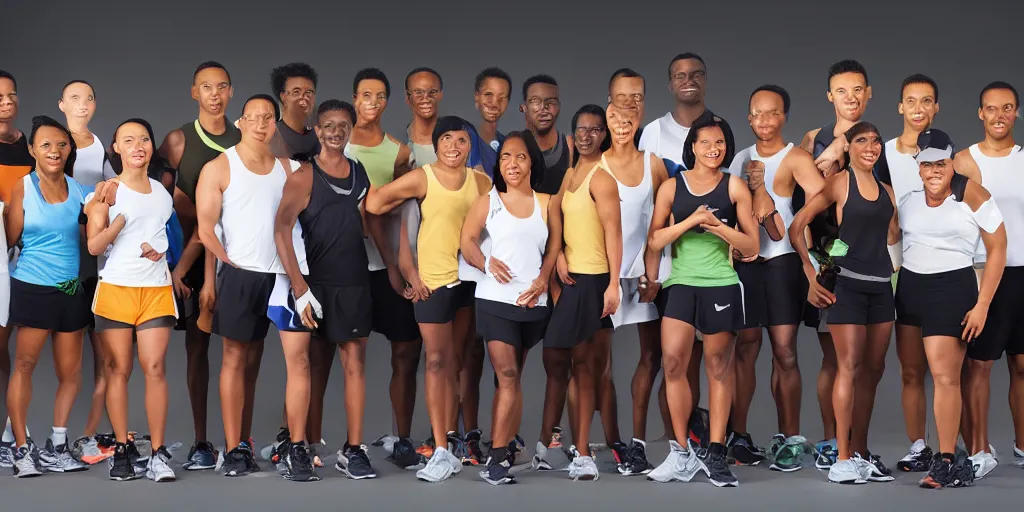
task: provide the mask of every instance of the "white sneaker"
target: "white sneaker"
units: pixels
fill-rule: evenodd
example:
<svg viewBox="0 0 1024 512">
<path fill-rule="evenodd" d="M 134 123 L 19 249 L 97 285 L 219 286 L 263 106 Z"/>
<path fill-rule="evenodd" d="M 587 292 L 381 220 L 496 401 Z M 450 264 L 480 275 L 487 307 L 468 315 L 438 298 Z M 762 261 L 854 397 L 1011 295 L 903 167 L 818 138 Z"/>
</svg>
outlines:
<svg viewBox="0 0 1024 512">
<path fill-rule="evenodd" d="M 664 462 L 647 475 L 648 480 L 663 483 L 667 483 L 672 481 L 689 482 L 701 469 L 699 461 L 693 452 L 683 447 L 677 442 L 673 440 L 669 442 L 670 446 L 670 452 Z"/>
<path fill-rule="evenodd" d="M 13 443 L 0 442 L 0 468 L 12 468 L 14 465 L 14 456 L 15 448 Z"/>
<path fill-rule="evenodd" d="M 988 475 L 997 467 L 998 463 L 994 456 L 990 453 L 979 451 L 979 452 L 970 457 L 969 458 L 974 467 L 975 477 L 976 480 L 981 479 Z"/>
<path fill-rule="evenodd" d="M 870 458 L 868 459 L 863 458 L 859 453 L 855 453 L 853 459 L 861 470 L 862 478 L 870 482 L 889 482 L 894 480 L 893 476 L 884 474 L 875 464 Z"/>
<path fill-rule="evenodd" d="M 155 482 L 159 482 L 176 481 L 176 476 L 173 470 L 167 463 L 170 458 L 169 454 L 162 450 L 157 450 L 149 459 L 146 472 L 146 477 Z"/>
<path fill-rule="evenodd" d="M 437 447 L 434 451 L 426 466 L 422 469 L 417 471 L 416 475 L 419 480 L 434 483 L 438 483 L 452 477 L 455 472 L 451 462 L 452 456 L 446 448 Z"/>
<path fill-rule="evenodd" d="M 596 481 L 599 477 L 599 472 L 592 456 L 575 456 L 569 467 L 569 477 L 575 481 L 581 480 L 588 481 Z"/>
<path fill-rule="evenodd" d="M 838 460 L 830 466 L 828 476 L 829 481 L 833 483 L 848 484 L 861 484 L 868 483 L 864 473 L 865 469 L 856 459 L 852 459 Z"/>
<path fill-rule="evenodd" d="M 455 456 L 453 452 L 450 446 L 446 453 L 454 475 L 459 474 L 462 469 L 462 461 L 459 457 Z"/>
<path fill-rule="evenodd" d="M 535 453 L 530 464 L 534 470 L 541 471 L 548 471 L 553 469 L 551 465 L 545 460 L 547 455 L 547 448 L 542 441 L 538 441 L 535 449 Z"/>
<path fill-rule="evenodd" d="M 1015 440 L 1014 449 L 1014 465 L 1019 468 L 1024 468 L 1024 450 L 1018 448 Z"/>
<path fill-rule="evenodd" d="M 13 466 L 13 475 L 19 478 L 33 477 L 41 475 L 42 471 L 37 466 L 28 447 L 22 446 L 15 451 Z"/>
</svg>

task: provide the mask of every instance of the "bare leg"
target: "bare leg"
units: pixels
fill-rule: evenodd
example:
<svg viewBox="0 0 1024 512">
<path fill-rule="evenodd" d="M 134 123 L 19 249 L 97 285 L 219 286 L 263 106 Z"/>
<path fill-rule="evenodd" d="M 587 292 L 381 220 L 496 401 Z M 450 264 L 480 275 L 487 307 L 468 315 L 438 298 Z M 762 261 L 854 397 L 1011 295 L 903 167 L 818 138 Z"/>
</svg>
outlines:
<svg viewBox="0 0 1024 512">
<path fill-rule="evenodd" d="M 565 403 L 572 363 L 570 350 L 544 347 L 541 352 L 546 375 L 546 386 L 544 403 L 543 407 L 542 424 L 539 440 L 544 446 L 548 446 L 553 428 L 559 424 Z"/>
<path fill-rule="evenodd" d="M 1014 428 L 1016 445 L 1019 449 L 1024 443 L 1024 355 L 1013 355 L 1007 354 L 1007 359 L 1010 377 L 1010 384 L 1009 399 Z M 987 444 L 985 448 L 987 451 Z"/>
<path fill-rule="evenodd" d="M 27 444 L 26 424 L 28 408 L 32 398 L 32 375 L 37 364 L 40 353 L 50 333 L 47 330 L 19 327 L 16 341 L 14 366 L 7 392 L 7 406 L 17 447 Z"/>
<path fill-rule="evenodd" d="M 231 450 L 240 445 L 242 440 L 243 411 L 245 407 L 246 395 L 246 370 L 251 342 L 242 342 L 223 338 L 223 351 L 219 385 L 224 431 L 227 450 Z"/>
<path fill-rule="evenodd" d="M 798 325 L 770 326 L 768 332 L 772 348 L 772 393 L 776 403 L 779 432 L 788 437 L 800 434 L 800 415 L 802 396 L 802 380 L 797 357 Z"/>
<path fill-rule="evenodd" d="M 391 355 L 392 375 L 390 385 L 390 394 L 396 429 L 396 433 L 399 437 L 406 438 L 411 437 L 411 427 L 416 398 L 416 375 L 422 347 L 422 340 L 391 342 Z"/>
<path fill-rule="evenodd" d="M 294 332 L 280 331 L 280 335 L 286 368 L 285 399 L 286 422 L 292 443 L 298 443 L 306 440 L 307 420 L 310 415 L 310 343 L 310 334 L 306 332 Z"/>
<path fill-rule="evenodd" d="M 347 441 L 350 446 L 360 446 L 362 442 L 366 397 L 366 389 L 365 366 L 367 337 L 344 342 L 340 347 L 340 356 L 343 369 L 345 373 L 345 403 L 348 432 Z"/>
<path fill-rule="evenodd" d="M 53 333 L 53 361 L 58 383 L 53 410 L 53 427 L 66 427 L 73 405 L 81 386 L 81 368 L 84 330 L 66 333 L 58 332 Z"/>
<path fill-rule="evenodd" d="M 519 364 L 515 346 L 501 341 L 488 341 L 488 351 L 492 366 L 496 369 L 499 380 L 499 385 L 494 400 L 497 404 L 492 422 L 492 438 L 494 448 L 509 445 L 519 425 L 514 423 L 518 415 L 518 405 L 520 393 L 519 384 Z"/>
<path fill-rule="evenodd" d="M 670 416 L 673 426 L 673 433 L 672 438 L 679 440 L 687 439 L 689 418 L 695 403 L 690 389 L 692 381 L 688 378 L 688 370 L 691 366 L 691 359 L 694 336 L 694 327 L 684 322 L 667 317 L 662 319 L 661 334 L 663 358 L 664 378 L 668 406 L 671 412 Z"/>
<path fill-rule="evenodd" d="M 105 395 L 106 407 L 117 442 L 126 444 L 128 431 L 128 384 L 134 365 L 134 349 L 132 341 L 133 329 L 110 329 L 103 331 L 102 336 L 108 349 L 106 361 L 109 387 Z"/>
<path fill-rule="evenodd" d="M 640 347 L 640 357 L 631 384 L 631 392 L 633 403 L 633 436 L 642 440 L 647 440 L 647 416 L 652 392 L 657 375 L 661 368 L 661 357 L 660 320 L 638 324 L 638 336 Z"/>
<path fill-rule="evenodd" d="M 834 387 L 838 373 L 838 365 L 836 349 L 831 333 L 818 333 L 819 342 L 823 354 L 823 358 L 817 381 L 817 392 L 823 427 L 823 436 L 825 440 L 837 438 L 835 412 L 833 404 Z"/>
<path fill-rule="evenodd" d="M 923 345 L 934 381 L 934 413 L 939 441 L 939 452 L 952 454 L 956 452 L 956 441 L 962 406 L 960 384 L 961 369 L 967 346 L 957 338 L 944 336 L 933 336 L 923 340 Z"/>
<path fill-rule="evenodd" d="M 247 440 L 251 438 L 251 431 L 253 419 L 256 386 L 258 379 L 264 347 L 264 340 L 249 344 L 246 361 L 245 374 L 245 399 L 242 418 L 242 431 L 241 429 L 242 440 Z"/>
<path fill-rule="evenodd" d="M 453 337 L 452 322 L 442 324 L 432 323 L 419 323 L 425 350 L 426 371 L 425 380 L 425 398 L 436 447 L 444 447 L 451 420 L 449 405 L 454 396 L 453 381 Z"/>
<path fill-rule="evenodd" d="M 762 344 L 762 327 L 740 330 L 736 337 L 735 350 L 736 361 L 735 368 L 735 377 L 736 385 L 731 414 L 729 418 L 733 430 L 739 433 L 748 433 L 747 418 L 756 388 L 756 364 Z M 708 368 L 709 386 L 711 373 Z"/>
<path fill-rule="evenodd" d="M 317 336 L 312 336 L 309 343 L 308 357 L 309 361 L 310 397 L 305 430 L 305 439 L 312 444 L 319 443 L 323 437 L 322 433 L 324 409 L 324 400 L 333 363 L 335 356 L 336 344 L 323 340 Z"/>
<path fill-rule="evenodd" d="M 925 377 L 928 371 L 928 359 L 925 353 L 925 348 L 922 340 L 920 327 L 904 325 L 896 325 L 896 342 L 897 352 L 901 366 L 902 386 L 902 404 L 907 436 L 911 443 L 925 439 L 926 435 L 926 410 Z M 955 380 L 959 383 L 959 377 Z"/>
<path fill-rule="evenodd" d="M 100 422 L 105 412 L 106 378 L 105 374 L 106 364 L 106 349 L 100 334 L 90 328 L 88 332 L 93 351 L 94 388 L 89 412 L 83 434 L 86 438 L 95 436 Z"/>
<path fill-rule="evenodd" d="M 709 384 L 710 442 L 724 444 L 726 440 L 727 424 L 734 399 L 736 380 L 735 380 L 736 342 L 735 333 L 729 332 L 723 332 L 712 334 L 704 333 L 705 368 Z"/>
<path fill-rule="evenodd" d="M 884 372 L 885 364 L 885 359 L 892 336 L 893 321 L 879 324 L 871 324 L 866 326 L 866 343 L 861 368 L 863 378 L 859 374 L 855 383 L 856 390 L 853 415 L 851 447 L 853 451 L 861 454 L 866 457 L 868 453 L 868 437 L 873 408 L 878 386 Z"/>
<path fill-rule="evenodd" d="M 199 314 L 197 309 L 196 314 L 186 322 L 186 330 L 185 341 L 187 360 L 186 368 L 187 376 L 187 384 L 194 424 L 195 441 L 207 441 L 207 419 L 209 383 L 210 379 L 209 356 L 210 335 L 197 328 L 196 323 Z"/>
<path fill-rule="evenodd" d="M 165 358 L 171 335 L 171 328 L 149 328 L 137 332 L 138 344 L 139 362 L 145 377 L 145 403 L 152 444 L 155 449 L 165 445 L 165 432 L 168 407 L 168 389 L 165 371 Z"/>
</svg>

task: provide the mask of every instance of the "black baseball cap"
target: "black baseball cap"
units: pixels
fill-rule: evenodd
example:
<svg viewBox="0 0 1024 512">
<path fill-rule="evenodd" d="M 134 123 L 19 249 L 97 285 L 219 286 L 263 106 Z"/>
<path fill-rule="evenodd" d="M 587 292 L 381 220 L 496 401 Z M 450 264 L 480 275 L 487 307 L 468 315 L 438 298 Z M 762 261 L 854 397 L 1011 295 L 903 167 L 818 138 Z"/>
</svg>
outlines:
<svg viewBox="0 0 1024 512">
<path fill-rule="evenodd" d="M 918 138 L 918 142 L 919 152 L 915 158 L 918 163 L 925 162 L 935 162 L 950 158 L 952 157 L 955 151 L 955 147 L 949 136 L 943 131 L 936 129 L 929 129 L 920 134 Z"/>
</svg>

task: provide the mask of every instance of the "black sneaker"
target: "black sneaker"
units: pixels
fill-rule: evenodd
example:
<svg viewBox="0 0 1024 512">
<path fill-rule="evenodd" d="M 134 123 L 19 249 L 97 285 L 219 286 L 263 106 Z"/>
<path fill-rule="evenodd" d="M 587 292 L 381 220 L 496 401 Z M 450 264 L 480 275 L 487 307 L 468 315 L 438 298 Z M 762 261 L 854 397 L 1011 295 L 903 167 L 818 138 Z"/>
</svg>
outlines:
<svg viewBox="0 0 1024 512">
<path fill-rule="evenodd" d="M 740 433 L 732 432 L 727 442 L 728 450 L 727 458 L 736 464 L 740 465 L 755 466 L 761 463 L 766 458 L 763 450 L 754 444 L 749 433 Z"/>
<path fill-rule="evenodd" d="M 131 459 L 129 448 L 126 444 L 117 443 L 115 447 L 115 451 L 111 461 L 111 466 L 109 472 L 109 479 L 117 481 L 127 481 L 137 479 L 142 476 L 138 473 Z"/>
<path fill-rule="evenodd" d="M 965 451 L 959 450 L 954 458 L 950 471 L 949 480 L 946 487 L 966 487 L 973 486 L 975 479 L 975 473 L 973 463 L 969 458 Z"/>
<path fill-rule="evenodd" d="M 368 455 L 362 446 L 354 446 L 350 445 L 346 442 L 342 450 L 339 455 L 335 468 L 350 478 L 355 480 L 376 478 L 376 474 L 370 463 Z"/>
<path fill-rule="evenodd" d="M 491 451 L 486 469 L 480 472 L 480 476 L 487 482 L 493 485 L 511 484 L 516 482 L 514 477 L 509 473 L 512 465 L 511 461 L 514 459 L 514 455 L 510 454 L 507 448 L 496 448 Z"/>
<path fill-rule="evenodd" d="M 284 458 L 289 452 L 291 443 L 290 432 L 287 427 L 281 427 L 275 437 L 275 441 L 261 450 L 261 458 L 268 460 L 275 464 L 281 464 Z"/>
<path fill-rule="evenodd" d="M 448 449 L 463 465 L 471 465 L 468 449 L 464 438 L 457 432 L 452 431 L 447 433 L 447 442 L 449 446 Z"/>
<path fill-rule="evenodd" d="M 931 448 L 924 444 L 924 440 L 918 440 L 912 446 L 910 452 L 898 461 L 897 467 L 900 471 L 907 472 L 920 472 L 929 471 L 934 462 L 935 457 Z"/>
<path fill-rule="evenodd" d="M 478 465 L 483 463 L 486 459 L 483 453 L 481 446 L 482 433 L 480 429 L 474 429 L 467 433 L 465 437 L 465 441 L 466 449 L 468 453 L 468 457 L 462 459 L 463 465 Z"/>
<path fill-rule="evenodd" d="M 646 457 L 646 447 L 644 442 L 634 438 L 629 448 L 629 457 L 627 463 L 620 468 L 620 473 L 625 476 L 641 475 L 645 475 L 651 472 L 654 468 L 649 462 Z"/>
<path fill-rule="evenodd" d="M 231 450 L 224 455 L 222 469 L 225 476 L 235 477 L 248 475 L 251 471 L 247 459 L 251 454 L 246 444 L 242 443 L 237 447 Z"/>
<path fill-rule="evenodd" d="M 880 457 L 871 453 L 870 451 L 867 451 L 865 459 L 873 466 L 873 478 L 869 480 L 876 481 L 891 481 L 895 478 L 892 476 L 892 470 L 884 465 Z"/>
<path fill-rule="evenodd" d="M 289 480 L 304 482 L 320 480 L 319 476 L 316 475 L 308 448 L 305 442 L 293 443 L 289 442 L 280 445 L 276 451 L 278 454 L 285 452 L 283 461 L 287 469 L 284 477 Z M 282 446 L 288 446 L 287 451 L 280 448 Z"/>
<path fill-rule="evenodd" d="M 734 487 L 738 486 L 738 481 L 734 474 L 732 473 L 726 460 L 726 447 L 720 443 L 711 443 L 709 448 L 699 450 L 702 452 L 700 460 L 704 470 L 712 484 L 718 487 Z"/>
<path fill-rule="evenodd" d="M 392 454 L 387 458 L 399 467 L 406 470 L 413 470 L 420 469 L 426 465 L 421 454 L 417 453 L 411 439 L 407 438 L 400 438 L 393 446 Z"/>
<path fill-rule="evenodd" d="M 261 468 L 258 463 L 255 457 L 252 446 L 249 442 L 243 442 L 242 445 L 246 448 L 245 453 L 245 462 L 249 473 L 253 473 L 260 472 Z"/>
<path fill-rule="evenodd" d="M 625 443 L 618 441 L 607 444 L 615 460 L 617 470 L 624 475 L 624 468 L 630 463 L 630 448 Z"/>
<path fill-rule="evenodd" d="M 212 469 L 216 467 L 218 457 L 218 453 L 211 443 L 204 441 L 197 441 L 191 448 L 186 461 L 182 464 L 185 470 L 194 471 Z"/>
</svg>

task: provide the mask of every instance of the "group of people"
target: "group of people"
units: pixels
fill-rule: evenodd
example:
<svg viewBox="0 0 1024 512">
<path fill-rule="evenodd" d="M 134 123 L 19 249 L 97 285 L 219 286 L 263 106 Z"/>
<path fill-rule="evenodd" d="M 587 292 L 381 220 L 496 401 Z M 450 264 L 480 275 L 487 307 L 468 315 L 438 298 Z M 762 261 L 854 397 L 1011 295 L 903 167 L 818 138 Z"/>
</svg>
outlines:
<svg viewBox="0 0 1024 512">
<path fill-rule="evenodd" d="M 190 88 L 199 116 L 168 134 L 158 146 L 150 123 L 134 118 L 119 124 L 108 147 L 88 127 L 96 108 L 96 90 L 84 79 L 67 83 L 58 102 L 66 122 L 39 115 L 27 135 L 17 130 L 17 80 L 0 70 L 0 197 L 11 270 L 0 285 L 1 353 L 9 418 L 0 448 L 0 461 L 20 477 L 81 470 L 109 457 L 111 479 L 175 479 L 165 439 L 167 392 L 164 362 L 172 330 L 184 330 L 195 441 L 181 467 L 240 476 L 260 470 L 251 434 L 255 389 L 270 324 L 279 331 L 287 374 L 281 424 L 275 441 L 259 451 L 290 481 L 319 480 L 324 396 L 336 349 L 344 370 L 347 431 L 335 468 L 354 480 L 375 477 L 364 440 L 366 342 L 372 330 L 391 342 L 393 432 L 379 438 L 393 463 L 429 482 L 441 482 L 473 465 L 490 484 L 512 483 L 526 444 L 519 434 L 524 400 L 520 379 L 528 351 L 541 343 L 547 380 L 540 434 L 530 463 L 536 470 L 552 470 L 550 450 L 564 450 L 572 480 L 598 479 L 589 426 L 597 411 L 619 473 L 660 482 L 689 481 L 702 471 L 715 486 L 739 485 L 729 465 L 769 462 L 772 470 L 794 472 L 810 461 L 836 483 L 891 481 L 893 472 L 867 447 L 871 413 L 894 326 L 903 384 L 903 408 L 911 449 L 896 465 L 903 471 L 924 473 L 922 488 L 961 487 L 987 475 L 998 463 L 988 438 L 990 372 L 1005 351 L 1011 376 L 1010 403 L 1017 439 L 1024 439 L 1024 338 L 1012 318 L 1024 296 L 1024 197 L 1012 179 L 1024 156 L 1012 133 L 1020 98 L 1009 83 L 992 82 L 978 96 L 984 140 L 961 150 L 932 124 L 939 110 L 939 87 L 925 75 L 911 75 L 899 87 L 903 132 L 887 141 L 864 117 L 872 92 L 864 66 L 847 59 L 828 69 L 827 94 L 836 118 L 795 144 L 782 138 L 792 99 L 783 87 L 763 84 L 750 94 L 748 119 L 756 144 L 736 149 L 731 125 L 704 105 L 709 72 L 701 56 L 684 52 L 667 65 L 673 110 L 644 126 L 646 79 L 629 68 L 612 72 L 606 105 L 586 104 L 574 113 L 569 134 L 559 131 L 559 85 L 550 75 L 531 76 L 521 86 L 524 131 L 497 131 L 515 90 L 507 72 L 488 67 L 475 77 L 476 121 L 440 115 L 443 79 L 431 68 L 416 68 L 405 77 L 405 99 L 413 115 L 403 139 L 385 132 L 380 124 L 393 90 L 383 71 L 364 68 L 352 80 L 352 101 L 317 101 L 318 74 L 304 62 L 272 70 L 271 93 L 248 97 L 236 122 L 226 115 L 233 92 L 229 71 L 215 61 L 198 65 Z M 816 384 L 823 425 L 822 441 L 810 446 L 800 425 L 802 380 L 796 356 L 799 326 L 815 328 L 824 357 Z M 25 426 L 34 370 L 45 340 L 51 339 L 58 384 L 51 435 L 37 448 Z M 641 354 L 632 381 L 632 437 L 620 436 L 611 361 L 612 332 L 635 324 Z M 764 448 L 755 444 L 746 425 L 756 383 L 755 364 L 767 329 L 779 430 Z M 84 332 L 93 344 L 96 381 L 84 435 L 70 442 L 66 424 L 80 385 Z M 136 348 L 143 373 L 151 449 L 141 453 L 127 423 L 127 394 Z M 207 431 L 210 335 L 223 340 L 219 385 L 226 453 L 216 450 Z M 647 461 L 648 407 L 659 370 L 665 374 L 657 396 L 671 452 L 659 466 Z M 419 446 L 410 437 L 421 351 L 431 436 Z M 486 353 L 496 385 L 489 443 L 479 427 L 479 393 Z M 926 444 L 926 374 L 934 379 L 935 451 Z M 701 360 L 708 380 L 708 410 L 698 410 Z M 572 441 L 562 439 L 560 423 L 567 402 Z M 96 434 L 105 411 L 114 435 Z M 17 328 L 12 371 L 6 341 Z M 1014 446 L 1014 464 L 1024 467 L 1024 451 Z"/>
</svg>

